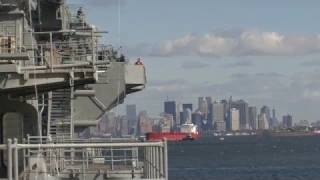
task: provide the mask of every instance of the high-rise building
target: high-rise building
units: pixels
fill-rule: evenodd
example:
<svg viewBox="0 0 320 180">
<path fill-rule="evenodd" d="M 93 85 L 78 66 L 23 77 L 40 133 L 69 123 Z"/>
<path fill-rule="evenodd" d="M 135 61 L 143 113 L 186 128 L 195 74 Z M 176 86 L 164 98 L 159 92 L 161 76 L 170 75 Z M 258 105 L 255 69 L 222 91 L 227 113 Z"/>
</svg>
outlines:
<svg viewBox="0 0 320 180">
<path fill-rule="evenodd" d="M 270 128 L 271 118 L 270 114 L 270 110 L 268 106 L 263 106 L 260 111 L 260 113 L 258 117 L 258 128 L 261 130 L 266 130 Z"/>
<path fill-rule="evenodd" d="M 190 123 L 188 124 L 192 123 L 192 113 L 190 109 L 185 109 L 184 111 L 180 113 L 181 121 L 181 125 L 183 124 Z"/>
<path fill-rule="evenodd" d="M 269 128 L 273 128 L 272 124 L 272 120 L 270 108 L 267 106 L 263 106 L 260 111 L 260 114 L 264 116 L 262 116 L 264 121 L 265 119 L 267 122 L 266 124 L 265 122 L 265 127 L 267 126 L 269 130 Z"/>
<path fill-rule="evenodd" d="M 288 114 L 288 115 L 283 116 L 282 122 L 282 126 L 285 128 L 292 128 L 293 127 L 292 116 Z"/>
<path fill-rule="evenodd" d="M 231 130 L 236 131 L 240 130 L 240 111 L 238 109 L 234 108 L 233 107 L 230 111 L 231 117 Z"/>
<path fill-rule="evenodd" d="M 199 111 L 192 113 L 192 123 L 198 126 L 200 132 L 201 130 L 202 132 L 202 124 L 203 124 L 202 122 L 203 118 L 202 120 L 202 115 L 200 111 Z"/>
<path fill-rule="evenodd" d="M 137 121 L 137 114 L 136 105 L 134 104 L 130 104 L 132 105 L 127 105 L 126 108 L 126 118 L 128 121 L 128 126 L 129 132 L 127 133 L 131 134 L 135 134 L 136 133 Z"/>
<path fill-rule="evenodd" d="M 176 102 L 174 101 L 168 101 L 164 102 L 164 113 L 167 114 L 171 114 L 173 117 L 174 122 L 176 122 L 176 118 L 177 110 Z"/>
<path fill-rule="evenodd" d="M 199 97 L 198 100 L 198 110 L 204 115 L 204 119 L 208 120 L 206 119 L 208 119 L 208 106 L 207 99 L 204 97 Z"/>
<path fill-rule="evenodd" d="M 239 110 L 240 116 L 240 130 L 245 130 L 249 129 L 249 112 L 248 103 L 243 100 L 239 100 L 231 103 L 231 108 L 235 108 Z"/>
<path fill-rule="evenodd" d="M 226 124 L 225 120 L 226 104 L 221 102 L 215 102 L 215 104 L 214 102 L 212 106 L 213 112 L 213 120 L 215 124 L 217 132 L 218 131 L 226 131 Z"/>
<path fill-rule="evenodd" d="M 212 98 L 210 97 L 205 97 L 205 99 L 208 105 L 211 104 L 212 104 Z"/>
<path fill-rule="evenodd" d="M 254 106 L 250 106 L 248 112 L 249 110 L 249 128 L 253 130 L 256 130 L 257 128 L 257 108 Z"/>
<path fill-rule="evenodd" d="M 160 122 L 160 132 L 171 132 L 171 130 L 173 127 L 173 116 L 169 114 L 165 114 L 165 116 L 164 114 Z"/>
<path fill-rule="evenodd" d="M 176 105 L 176 117 L 174 123 L 174 128 L 176 129 L 180 127 L 181 123 L 181 116 L 180 118 L 181 112 L 185 111 L 183 109 L 183 108 L 182 104 L 178 103 Z"/>
<path fill-rule="evenodd" d="M 152 132 L 152 123 L 148 116 L 146 111 L 143 111 L 139 113 L 138 120 L 138 135 L 144 135 L 149 132 Z"/>
<path fill-rule="evenodd" d="M 121 130 L 120 135 L 122 136 L 129 135 L 129 130 L 130 130 L 128 126 L 129 124 L 129 122 L 126 116 L 122 116 L 120 119 L 121 124 L 121 128 L 120 128 Z"/>
<path fill-rule="evenodd" d="M 182 105 L 183 109 L 183 110 L 187 109 L 191 109 L 189 110 L 193 111 L 193 104 L 184 104 Z"/>
<path fill-rule="evenodd" d="M 272 111 L 271 126 L 272 128 L 276 128 L 279 124 L 278 120 L 276 116 L 276 111 L 273 107 Z"/>
</svg>

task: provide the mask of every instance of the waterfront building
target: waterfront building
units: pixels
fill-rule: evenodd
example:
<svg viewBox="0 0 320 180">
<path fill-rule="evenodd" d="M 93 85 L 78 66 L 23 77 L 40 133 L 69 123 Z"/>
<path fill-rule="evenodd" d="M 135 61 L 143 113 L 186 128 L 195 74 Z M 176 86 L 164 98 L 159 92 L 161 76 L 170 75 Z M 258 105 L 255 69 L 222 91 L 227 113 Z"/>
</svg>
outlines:
<svg viewBox="0 0 320 180">
<path fill-rule="evenodd" d="M 174 101 L 168 101 L 164 102 L 164 113 L 167 114 L 171 114 L 173 117 L 174 122 L 176 122 L 176 118 L 177 110 L 176 102 Z"/>
<path fill-rule="evenodd" d="M 204 115 L 204 119 L 207 119 L 208 113 L 208 106 L 207 99 L 204 97 L 199 97 L 198 100 L 198 110 Z"/>
<path fill-rule="evenodd" d="M 153 128 L 152 130 L 152 123 L 149 118 L 146 111 L 141 111 L 138 116 L 138 135 L 144 135 L 149 132 L 152 132 Z"/>
<path fill-rule="evenodd" d="M 307 120 L 300 120 L 296 125 L 296 126 L 301 127 L 309 127 L 310 125 L 309 121 Z"/>
<path fill-rule="evenodd" d="M 268 130 L 269 128 L 269 124 L 268 115 L 265 113 L 260 113 L 258 117 L 258 129 L 261 130 Z"/>
<path fill-rule="evenodd" d="M 238 109 L 234 108 L 233 107 L 230 111 L 231 117 L 231 130 L 234 131 L 239 131 L 240 129 L 240 111 Z"/>
<path fill-rule="evenodd" d="M 288 115 L 283 116 L 282 120 L 282 124 L 283 128 L 292 128 L 293 126 L 292 116 L 288 114 Z"/>
<path fill-rule="evenodd" d="M 187 104 L 183 104 L 182 106 L 183 110 L 187 109 L 191 109 L 189 110 L 193 111 L 193 104 L 189 103 Z"/>
<path fill-rule="evenodd" d="M 271 115 L 270 110 L 271 109 L 267 106 L 263 106 L 260 111 L 261 116 L 262 114 L 261 119 L 262 117 L 263 121 L 267 121 L 267 123 L 264 122 L 265 127 L 268 127 L 267 129 L 272 128 L 273 128 L 273 124 Z M 265 129 L 267 128 L 263 128 Z"/>
<path fill-rule="evenodd" d="M 276 116 L 276 111 L 273 107 L 272 112 L 272 114 L 271 123 L 272 121 L 271 126 L 273 128 L 277 128 L 279 124 L 278 120 Z"/>
<path fill-rule="evenodd" d="M 239 110 L 240 114 L 240 130 L 245 130 L 249 129 L 249 112 L 248 103 L 243 100 L 239 100 L 231 103 L 231 108 L 235 108 Z"/>
<path fill-rule="evenodd" d="M 135 134 L 137 125 L 137 114 L 136 105 L 134 104 L 130 104 L 132 105 L 127 105 L 126 108 L 126 118 L 128 121 L 128 126 L 129 132 L 127 133 L 131 134 Z"/>
<path fill-rule="evenodd" d="M 249 110 L 249 128 L 252 130 L 256 130 L 257 128 L 257 108 L 254 106 L 250 106 L 248 112 Z"/>
<path fill-rule="evenodd" d="M 192 123 L 196 125 L 198 126 L 196 127 L 198 127 L 201 132 L 203 128 L 202 124 L 203 126 L 203 121 L 202 123 L 203 117 L 200 111 L 195 111 L 197 112 L 192 113 Z"/>
<path fill-rule="evenodd" d="M 160 122 L 159 127 L 160 125 L 160 132 L 171 132 L 171 131 L 173 127 L 173 116 L 169 114 L 165 114 L 161 119 Z"/>
<path fill-rule="evenodd" d="M 120 127 L 121 125 L 120 130 L 120 134 L 118 135 L 123 136 L 129 135 L 129 130 L 130 130 L 129 126 L 129 122 L 126 116 L 122 116 L 121 118 L 120 116 Z"/>
<path fill-rule="evenodd" d="M 221 102 L 216 102 L 212 104 L 213 114 L 213 120 L 215 124 L 216 130 L 219 131 L 226 131 L 226 124 L 225 119 L 226 109 L 226 104 Z"/>
</svg>

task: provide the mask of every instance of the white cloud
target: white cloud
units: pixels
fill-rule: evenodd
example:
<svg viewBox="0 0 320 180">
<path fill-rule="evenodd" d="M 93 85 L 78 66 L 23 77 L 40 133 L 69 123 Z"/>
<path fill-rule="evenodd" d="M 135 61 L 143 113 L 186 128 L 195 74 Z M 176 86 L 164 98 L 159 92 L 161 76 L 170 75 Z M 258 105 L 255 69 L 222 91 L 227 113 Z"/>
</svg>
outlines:
<svg viewBox="0 0 320 180">
<path fill-rule="evenodd" d="M 106 8 L 104 7 L 116 6 L 120 3 L 121 6 L 125 4 L 126 2 L 126 0 L 79 0 L 81 1 L 77 0 L 69 0 L 68 4 L 69 3 L 73 4 L 76 3 L 80 3 L 84 5 L 87 5 L 92 6 Z"/>
<path fill-rule="evenodd" d="M 189 34 L 183 37 L 176 39 L 167 41 L 162 43 L 156 47 L 152 48 L 153 50 L 152 54 L 159 56 L 211 56 L 215 57 L 244 56 L 285 56 L 306 55 L 316 53 L 320 53 L 320 35 L 293 36 L 289 36 L 274 32 L 244 31 L 234 33 L 228 33 L 214 32 L 203 35 L 199 35 Z"/>
</svg>

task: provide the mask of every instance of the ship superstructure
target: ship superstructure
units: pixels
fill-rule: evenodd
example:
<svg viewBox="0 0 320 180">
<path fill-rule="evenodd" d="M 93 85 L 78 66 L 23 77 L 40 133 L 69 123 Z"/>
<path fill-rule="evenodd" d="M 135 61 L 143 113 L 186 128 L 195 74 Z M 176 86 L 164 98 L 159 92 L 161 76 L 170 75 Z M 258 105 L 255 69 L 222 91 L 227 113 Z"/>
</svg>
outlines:
<svg viewBox="0 0 320 180">
<path fill-rule="evenodd" d="M 79 139 L 78 134 L 88 127 L 96 126 L 102 116 L 114 107 L 121 103 L 127 95 L 144 89 L 146 82 L 145 66 L 141 65 L 130 65 L 124 56 L 112 47 L 101 44 L 99 40 L 105 32 L 88 23 L 83 9 L 79 8 L 75 11 L 71 11 L 64 0 L 0 0 L 0 145 L 0 179 L 99 179 L 119 178 L 126 179 L 138 178 L 161 179 L 167 179 L 167 163 L 166 142 L 139 143 L 134 140 L 121 140 L 107 142 L 103 139 L 85 140 Z"/>
</svg>

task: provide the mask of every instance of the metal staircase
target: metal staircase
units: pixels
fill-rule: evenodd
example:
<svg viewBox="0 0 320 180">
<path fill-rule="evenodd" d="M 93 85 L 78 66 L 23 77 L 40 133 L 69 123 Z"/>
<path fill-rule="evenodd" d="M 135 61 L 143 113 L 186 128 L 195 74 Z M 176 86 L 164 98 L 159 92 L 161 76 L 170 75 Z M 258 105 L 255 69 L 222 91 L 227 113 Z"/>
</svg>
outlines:
<svg viewBox="0 0 320 180">
<path fill-rule="evenodd" d="M 71 139 L 72 135 L 72 111 L 71 113 L 72 107 L 72 94 L 71 89 L 60 89 L 62 90 L 57 90 L 52 92 L 51 112 L 50 133 L 51 137 L 55 140 L 60 140 Z"/>
</svg>

